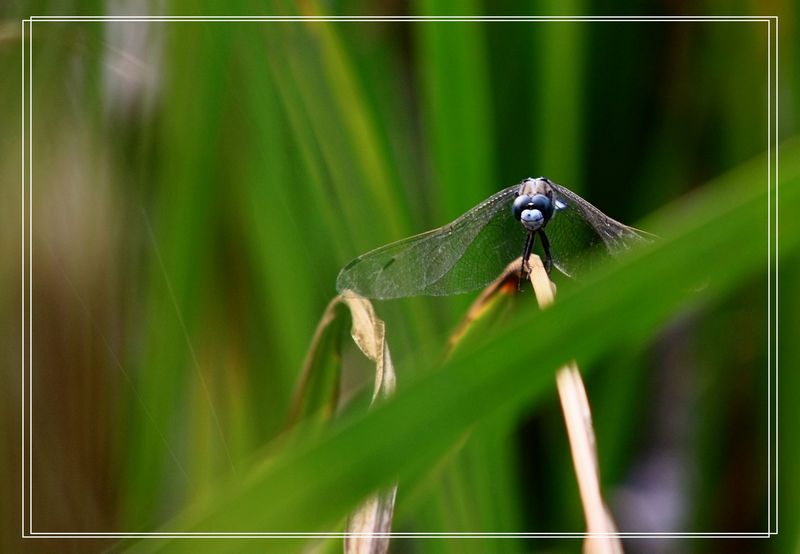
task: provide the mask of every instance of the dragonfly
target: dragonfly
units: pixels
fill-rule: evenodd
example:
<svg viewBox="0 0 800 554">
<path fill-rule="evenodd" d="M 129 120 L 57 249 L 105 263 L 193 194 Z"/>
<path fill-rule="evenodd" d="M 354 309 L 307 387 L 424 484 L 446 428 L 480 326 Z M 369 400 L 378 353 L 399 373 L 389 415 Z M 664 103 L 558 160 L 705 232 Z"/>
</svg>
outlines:
<svg viewBox="0 0 800 554">
<path fill-rule="evenodd" d="M 543 253 L 543 264 L 549 275 L 553 266 L 569 277 L 580 278 L 605 258 L 616 256 L 638 244 L 650 242 L 652 235 L 614 220 L 572 191 L 544 177 L 529 178 L 496 193 L 447 225 L 383 246 L 357 257 L 344 266 L 337 278 L 336 287 L 339 292 L 352 291 L 369 298 L 386 299 L 423 295 L 438 296 L 468 293 L 486 286 L 498 277 L 507 266 L 521 255 L 520 274 L 523 282 L 530 271 L 529 259 L 538 236 Z"/>
</svg>

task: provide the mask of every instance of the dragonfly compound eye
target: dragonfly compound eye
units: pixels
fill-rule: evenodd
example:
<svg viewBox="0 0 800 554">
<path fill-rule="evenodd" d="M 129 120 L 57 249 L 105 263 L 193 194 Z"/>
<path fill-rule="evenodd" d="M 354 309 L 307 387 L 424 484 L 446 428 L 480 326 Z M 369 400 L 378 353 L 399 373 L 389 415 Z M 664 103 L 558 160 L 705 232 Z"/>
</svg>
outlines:
<svg viewBox="0 0 800 554">
<path fill-rule="evenodd" d="M 535 231 L 543 227 L 553 215 L 554 208 L 552 203 L 548 197 L 542 194 L 536 194 L 532 196 L 526 195 L 519 195 L 514 201 L 512 207 L 512 212 L 514 216 L 524 227 L 530 231 Z"/>
<path fill-rule="evenodd" d="M 553 204 L 550 199 L 546 196 L 542 194 L 537 194 L 532 197 L 531 202 L 532 207 L 527 209 L 534 209 L 538 210 L 543 214 L 545 221 L 549 221 L 553 214 L 554 208 Z"/>
<path fill-rule="evenodd" d="M 519 221 L 521 220 L 521 215 L 524 210 L 528 210 L 534 208 L 533 201 L 533 197 L 526 195 L 519 195 L 514 201 L 512 207 L 512 213 L 515 219 Z"/>
</svg>

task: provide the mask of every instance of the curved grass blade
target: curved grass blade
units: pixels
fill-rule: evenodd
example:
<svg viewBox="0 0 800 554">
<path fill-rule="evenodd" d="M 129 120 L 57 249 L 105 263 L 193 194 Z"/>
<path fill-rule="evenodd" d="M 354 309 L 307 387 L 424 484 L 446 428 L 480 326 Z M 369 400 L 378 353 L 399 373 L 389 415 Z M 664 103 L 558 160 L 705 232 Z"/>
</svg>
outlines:
<svg viewBox="0 0 800 554">
<path fill-rule="evenodd" d="M 290 419 L 290 426 L 312 414 L 320 414 L 323 421 L 331 421 L 339 407 L 340 399 L 339 390 L 342 368 L 340 345 L 345 320 L 337 310 L 344 305 L 349 309 L 352 322 L 351 331 L 352 339 L 364 355 L 375 363 L 375 376 L 371 405 L 383 398 L 388 398 L 394 393 L 396 380 L 394 368 L 385 334 L 385 324 L 376 314 L 369 300 L 348 292 L 334 298 L 328 305 L 319 323 L 300 376 Z M 389 540 L 384 534 L 390 532 L 397 486 L 393 484 L 386 489 L 369 497 L 348 519 L 344 548 L 346 553 L 381 554 L 388 550 Z"/>
</svg>

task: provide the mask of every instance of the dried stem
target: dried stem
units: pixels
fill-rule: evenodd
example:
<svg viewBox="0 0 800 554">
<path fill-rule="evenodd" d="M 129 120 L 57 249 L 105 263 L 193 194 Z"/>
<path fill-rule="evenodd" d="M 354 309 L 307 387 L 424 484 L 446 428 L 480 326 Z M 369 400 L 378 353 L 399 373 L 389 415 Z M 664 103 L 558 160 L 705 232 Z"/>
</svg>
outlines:
<svg viewBox="0 0 800 554">
<path fill-rule="evenodd" d="M 590 535 L 584 543 L 584 552 L 593 554 L 622 553 L 622 544 L 616 535 L 617 530 L 609 511 L 602 498 L 595 437 L 589 404 L 584 385 L 576 362 L 573 360 L 559 369 L 556 378 L 559 395 L 567 429 L 572 457 L 577 479 L 586 522 L 587 531 Z M 530 259 L 531 272 L 530 279 L 540 309 L 545 309 L 554 303 L 555 297 L 555 286 L 550 280 L 538 256 L 533 255 Z"/>
</svg>

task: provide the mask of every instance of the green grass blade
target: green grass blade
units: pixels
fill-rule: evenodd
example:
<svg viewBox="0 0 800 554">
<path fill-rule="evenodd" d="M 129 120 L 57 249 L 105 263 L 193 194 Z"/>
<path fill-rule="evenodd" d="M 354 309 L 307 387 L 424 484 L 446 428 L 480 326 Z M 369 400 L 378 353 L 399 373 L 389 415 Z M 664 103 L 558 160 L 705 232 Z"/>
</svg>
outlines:
<svg viewBox="0 0 800 554">
<path fill-rule="evenodd" d="M 424 125 L 431 140 L 432 166 L 432 184 L 430 195 L 436 220 L 449 221 L 468 210 L 476 199 L 483 198 L 502 185 L 494 180 L 493 138 L 492 115 L 485 42 L 485 25 L 480 23 L 430 22 L 414 26 L 417 45 L 416 56 L 422 72 Z M 456 8 L 446 2 L 432 0 L 420 2 L 420 11 L 425 14 L 459 11 L 476 11 L 462 3 Z"/>
</svg>

